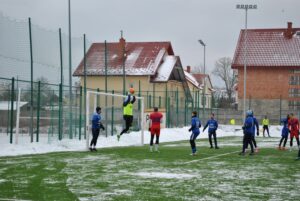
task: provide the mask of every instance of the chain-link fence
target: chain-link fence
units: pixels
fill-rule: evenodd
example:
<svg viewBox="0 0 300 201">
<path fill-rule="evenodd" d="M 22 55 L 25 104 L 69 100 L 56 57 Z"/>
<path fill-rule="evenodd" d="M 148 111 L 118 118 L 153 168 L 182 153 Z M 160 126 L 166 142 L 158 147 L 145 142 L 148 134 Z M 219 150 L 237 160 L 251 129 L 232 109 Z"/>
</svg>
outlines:
<svg viewBox="0 0 300 201">
<path fill-rule="evenodd" d="M 11 19 L 0 14 L 0 69 L 1 73 L 0 80 L 0 133 L 5 134 L 10 142 L 13 143 L 15 133 L 28 136 L 31 142 L 40 141 L 42 135 L 49 143 L 53 140 L 72 139 L 82 139 L 86 138 L 85 119 L 85 98 L 86 90 L 103 91 L 110 93 L 123 94 L 125 91 L 108 91 L 103 88 L 87 89 L 83 79 L 79 82 L 79 78 L 71 76 L 74 70 L 84 58 L 84 54 L 91 44 L 85 37 L 79 38 L 71 38 L 71 50 L 68 36 L 59 29 L 55 31 L 47 30 L 31 23 L 30 19 L 23 21 Z M 136 95 L 144 98 L 145 110 L 152 111 L 152 107 L 157 107 L 165 114 L 165 127 L 180 127 L 189 125 L 192 111 L 197 111 L 203 124 L 209 119 L 211 113 L 215 113 L 216 119 L 222 124 L 229 124 L 233 118 L 237 124 L 242 124 L 242 112 L 234 109 L 218 109 L 214 106 L 220 106 L 219 100 L 207 100 L 211 103 L 208 108 L 203 108 L 199 91 L 192 93 L 193 100 L 187 100 L 184 92 L 172 89 L 152 88 L 155 90 L 145 90 L 139 85 Z M 97 99 L 97 105 L 104 107 L 103 120 L 104 124 L 112 129 L 101 133 L 106 136 L 115 134 L 115 125 L 122 125 L 122 104 L 113 99 L 102 96 Z M 292 111 L 283 111 L 279 105 L 278 111 L 270 113 L 253 109 L 259 121 L 267 114 L 272 124 L 278 124 L 280 119 Z M 140 116 L 135 115 L 133 130 L 140 129 Z M 134 114 L 139 114 L 141 110 L 141 104 L 138 100 L 134 108 Z M 20 107 L 20 114 L 16 109 Z M 299 112 L 293 112 L 299 116 Z"/>
</svg>

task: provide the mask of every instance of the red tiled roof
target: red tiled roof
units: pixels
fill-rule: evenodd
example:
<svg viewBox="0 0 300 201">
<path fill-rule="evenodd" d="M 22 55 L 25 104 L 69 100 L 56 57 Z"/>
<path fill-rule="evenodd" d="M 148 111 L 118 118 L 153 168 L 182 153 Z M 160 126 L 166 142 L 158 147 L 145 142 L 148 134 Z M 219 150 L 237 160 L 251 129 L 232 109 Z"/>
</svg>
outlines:
<svg viewBox="0 0 300 201">
<path fill-rule="evenodd" d="M 126 75 L 154 75 L 158 67 L 161 63 L 163 59 L 164 55 L 174 55 L 174 53 L 170 42 L 126 42 L 125 49 L 126 56 L 125 61 L 125 69 Z M 104 43 L 93 43 L 89 49 L 86 57 L 87 75 L 105 75 L 105 47 Z M 122 69 L 123 60 L 121 52 L 121 47 L 119 42 L 114 43 L 107 43 L 108 75 L 123 75 L 123 67 Z M 75 76 L 80 76 L 84 75 L 83 68 L 83 59 L 73 74 Z"/>
<path fill-rule="evenodd" d="M 210 77 L 208 74 L 196 73 L 191 74 L 196 78 L 197 82 L 201 85 L 203 85 L 203 81 L 205 76 L 207 77 L 209 82 L 210 82 L 210 83 L 213 88 L 212 83 Z"/>
<path fill-rule="evenodd" d="M 283 67 L 281 66 L 290 67 L 300 67 L 300 36 L 296 36 L 296 31 L 300 31 L 300 28 L 291 28 L 293 35 L 290 39 L 285 36 L 287 29 L 251 29 L 247 30 L 247 36 L 248 40 L 247 47 L 247 66 L 256 66 L 260 67 L 264 66 L 269 67 Z M 245 30 L 241 30 L 232 64 L 232 68 L 238 68 L 244 66 L 244 38 Z"/>
</svg>

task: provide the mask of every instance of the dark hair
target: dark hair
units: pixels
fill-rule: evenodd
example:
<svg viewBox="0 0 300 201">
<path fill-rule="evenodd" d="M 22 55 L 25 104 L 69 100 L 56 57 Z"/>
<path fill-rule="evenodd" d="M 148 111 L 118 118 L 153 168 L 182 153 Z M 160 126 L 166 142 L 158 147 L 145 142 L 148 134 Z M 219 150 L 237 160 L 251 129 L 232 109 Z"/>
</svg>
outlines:
<svg viewBox="0 0 300 201">
<path fill-rule="evenodd" d="M 101 109 L 102 108 L 98 106 L 97 108 L 96 106 L 96 112 L 99 112 Z"/>
<path fill-rule="evenodd" d="M 157 112 L 158 111 L 158 107 L 154 107 L 154 111 Z"/>
<path fill-rule="evenodd" d="M 197 111 L 193 111 L 192 114 L 195 116 L 197 116 Z"/>
</svg>

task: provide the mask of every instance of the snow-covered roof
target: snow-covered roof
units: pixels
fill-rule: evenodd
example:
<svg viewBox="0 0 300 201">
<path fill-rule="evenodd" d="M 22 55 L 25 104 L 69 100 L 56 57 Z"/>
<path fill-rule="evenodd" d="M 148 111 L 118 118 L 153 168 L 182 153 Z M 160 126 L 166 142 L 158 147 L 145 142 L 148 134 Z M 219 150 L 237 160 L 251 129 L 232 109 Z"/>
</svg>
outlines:
<svg viewBox="0 0 300 201">
<path fill-rule="evenodd" d="M 247 30 L 247 66 L 256 66 L 260 67 L 264 66 L 269 67 L 300 67 L 300 37 L 295 34 L 300 28 L 292 28 L 291 30 L 293 35 L 289 37 L 286 36 L 287 29 L 251 29 Z M 238 68 L 244 66 L 244 38 L 245 30 L 241 30 L 232 64 L 232 68 Z"/>
<path fill-rule="evenodd" d="M 184 71 L 185 76 L 187 80 L 193 84 L 194 86 L 199 88 L 200 86 L 200 85 L 194 76 L 186 71 Z"/>
<path fill-rule="evenodd" d="M 11 109 L 11 102 L 9 101 L 0 101 L 0 111 L 3 110 L 5 110 L 6 111 Z M 13 108 L 15 111 L 17 107 L 17 103 L 15 100 L 13 103 Z M 21 107 L 27 104 L 29 102 L 20 102 L 19 105 L 20 103 L 20 107 Z"/>
<path fill-rule="evenodd" d="M 163 62 L 162 63 L 157 71 L 156 77 L 151 80 L 154 82 L 164 82 L 168 81 L 171 74 L 175 66 L 177 61 L 177 57 L 175 56 L 168 56 L 168 55 L 163 58 Z"/>
<path fill-rule="evenodd" d="M 174 55 L 174 53 L 170 42 L 125 42 L 125 71 L 126 75 L 154 75 L 162 61 L 165 54 L 170 55 Z M 105 43 L 93 43 L 89 49 L 86 56 L 86 74 L 94 76 L 95 75 L 105 75 Z M 123 75 L 123 56 L 121 47 L 120 43 L 107 43 L 107 75 Z M 73 74 L 75 76 L 84 76 L 83 59 Z"/>
</svg>

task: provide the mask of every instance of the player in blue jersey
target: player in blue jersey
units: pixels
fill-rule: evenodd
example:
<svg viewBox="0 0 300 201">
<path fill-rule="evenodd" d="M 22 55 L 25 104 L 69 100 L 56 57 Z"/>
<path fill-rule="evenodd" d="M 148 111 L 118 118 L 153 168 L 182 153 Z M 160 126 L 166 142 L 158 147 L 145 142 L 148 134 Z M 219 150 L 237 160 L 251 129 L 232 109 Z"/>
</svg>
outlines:
<svg viewBox="0 0 300 201">
<path fill-rule="evenodd" d="M 105 129 L 102 123 L 101 122 L 101 108 L 99 107 L 97 107 L 95 112 L 92 117 L 92 135 L 93 137 L 90 144 L 90 151 L 97 151 L 96 148 L 97 141 L 100 131 L 100 129 L 105 130 Z"/>
<path fill-rule="evenodd" d="M 259 125 L 257 120 L 255 116 L 253 116 L 254 125 L 252 129 L 252 142 L 254 146 L 256 154 L 259 150 L 258 151 L 258 147 L 255 139 L 255 127 L 256 129 L 256 133 L 258 137 L 259 135 Z"/>
<path fill-rule="evenodd" d="M 288 113 L 287 117 L 281 120 L 281 123 L 283 123 L 283 129 L 282 127 L 281 137 L 282 135 L 278 148 L 280 150 L 286 150 L 286 148 L 285 148 L 288 138 L 289 133 L 288 122 L 290 118 L 290 116 Z M 282 144 L 283 141 L 283 146 L 281 146 Z"/>
<path fill-rule="evenodd" d="M 190 142 L 192 150 L 192 154 L 191 155 L 195 156 L 196 154 L 196 145 L 195 141 L 197 137 L 200 133 L 200 129 L 201 125 L 200 119 L 197 117 L 197 113 L 198 112 L 194 111 L 192 113 L 191 125 L 191 129 L 190 127 L 189 132 L 192 131 L 192 133 L 190 137 Z"/>
<path fill-rule="evenodd" d="M 250 110 L 248 110 L 246 115 L 247 115 L 243 126 L 242 128 L 244 132 L 243 144 L 243 148 L 241 153 L 239 154 L 241 155 L 245 155 L 245 150 L 249 143 L 251 150 L 251 151 L 250 155 L 254 155 L 254 150 L 252 140 L 253 133 L 254 129 L 253 130 L 254 125 L 253 112 Z"/>
<path fill-rule="evenodd" d="M 215 149 L 219 149 L 218 145 L 217 144 L 216 131 L 218 127 L 218 123 L 214 118 L 214 113 L 212 113 L 211 116 L 211 118 L 209 119 L 204 127 L 203 132 L 204 132 L 207 127 L 209 127 L 208 130 L 208 134 L 209 138 L 210 148 L 213 148 L 212 139 L 212 135 L 214 139 Z"/>
</svg>

